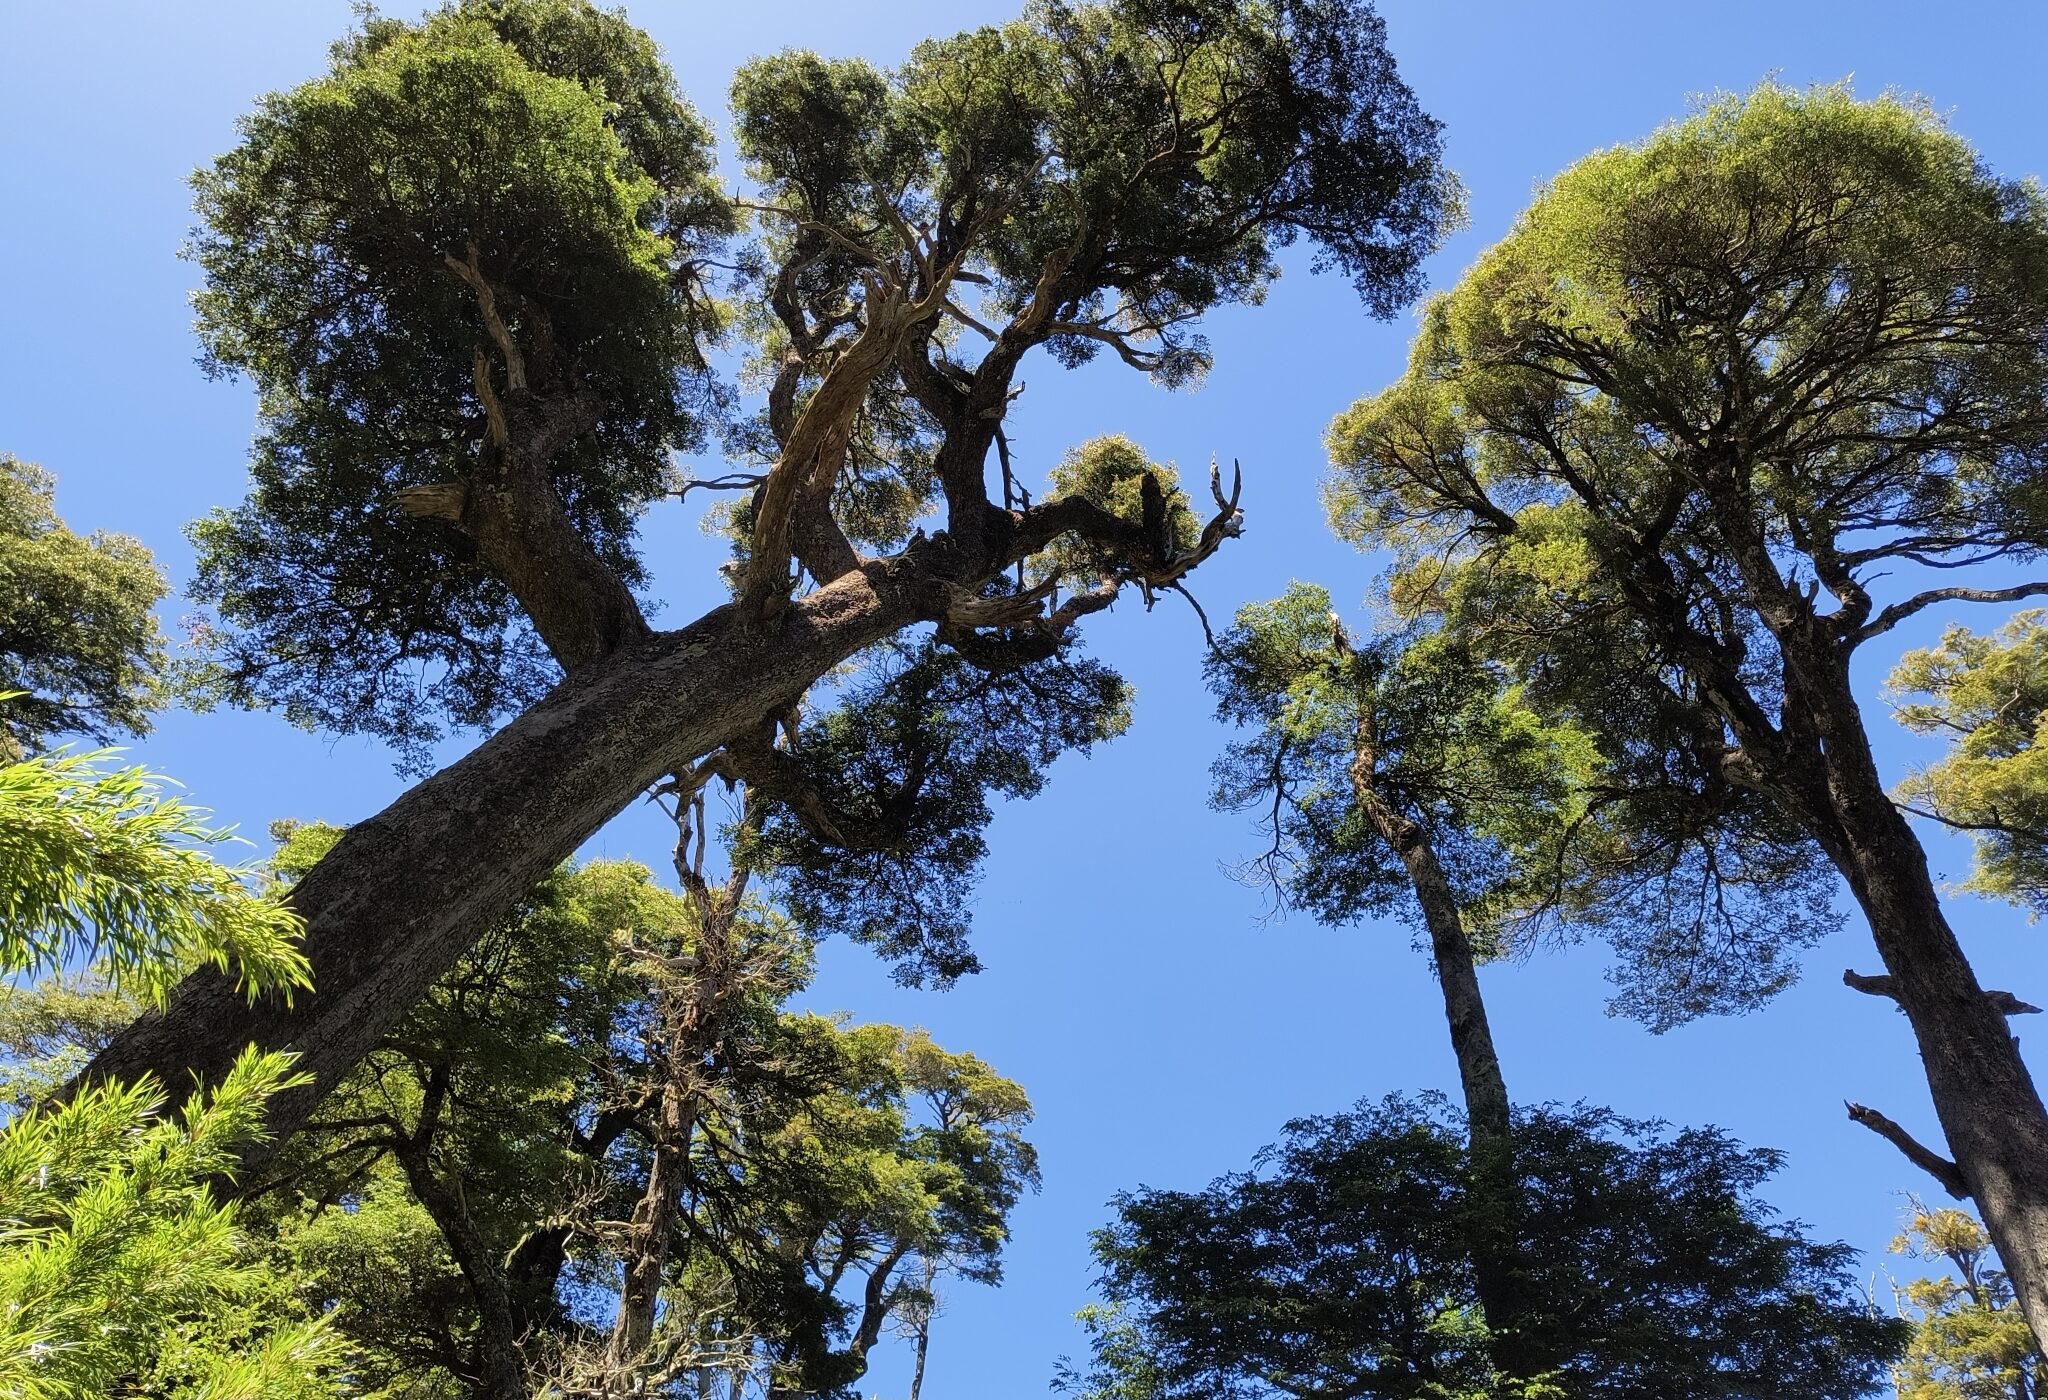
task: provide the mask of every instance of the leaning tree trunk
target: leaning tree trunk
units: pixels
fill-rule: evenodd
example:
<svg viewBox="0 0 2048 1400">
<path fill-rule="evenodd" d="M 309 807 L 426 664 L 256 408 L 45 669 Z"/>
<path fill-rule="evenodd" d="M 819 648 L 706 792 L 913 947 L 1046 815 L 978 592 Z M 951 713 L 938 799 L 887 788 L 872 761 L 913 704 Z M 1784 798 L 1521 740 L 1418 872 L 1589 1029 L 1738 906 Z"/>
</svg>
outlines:
<svg viewBox="0 0 2048 1400">
<path fill-rule="evenodd" d="M 305 1122 L 313 1107 L 471 941 L 644 788 L 779 709 L 837 663 L 913 622 L 942 614 L 946 586 L 906 557 L 872 563 L 791 604 L 773 623 L 748 622 L 729 604 L 687 626 L 632 643 L 572 678 L 465 757 L 358 824 L 292 889 L 291 905 L 304 921 L 314 987 L 292 999 L 245 1000 L 225 977 L 209 971 L 186 979 L 163 1011 L 144 1014 L 94 1057 L 82 1077 L 131 1079 L 147 1073 L 175 1090 L 194 1074 L 216 1081 L 248 1044 L 292 1051 L 313 1082 L 271 1100 L 271 1142 L 250 1152 L 251 1167 Z"/>
<path fill-rule="evenodd" d="M 2048 1116 L 1998 1002 L 1983 990 L 1943 912 L 1923 848 L 1883 786 L 1843 664 L 1807 666 L 1798 698 L 1820 741 L 1824 782 L 1786 784 L 1864 912 L 1890 980 L 1889 991 L 1906 1015 L 1919 1047 L 1931 1096 L 1954 1162 L 1943 1161 L 1879 1115 L 1859 1115 L 1932 1171 L 1952 1195 L 1974 1199 L 2035 1338 L 2048 1338 Z"/>
<path fill-rule="evenodd" d="M 1514 1379 L 1531 1379 L 1555 1368 L 1554 1359 L 1541 1354 L 1528 1326 L 1530 1316 L 1517 1268 L 1519 1207 L 1513 1153 L 1511 1107 L 1478 980 L 1475 957 L 1452 886 L 1423 827 L 1392 808 L 1372 784 L 1370 752 L 1361 749 L 1350 774 L 1354 797 L 1381 838 L 1392 848 L 1406 869 L 1428 932 L 1467 1113 L 1474 1196 L 1467 1211 L 1474 1279 L 1489 1331 L 1489 1351 L 1498 1370 Z"/>
</svg>

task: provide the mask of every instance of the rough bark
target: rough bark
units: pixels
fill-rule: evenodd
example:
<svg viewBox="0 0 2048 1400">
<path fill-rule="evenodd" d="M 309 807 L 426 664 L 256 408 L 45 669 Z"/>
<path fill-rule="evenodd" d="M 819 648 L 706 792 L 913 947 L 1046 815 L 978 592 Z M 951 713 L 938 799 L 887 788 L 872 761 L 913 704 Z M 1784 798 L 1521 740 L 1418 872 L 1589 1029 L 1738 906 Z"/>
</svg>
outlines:
<svg viewBox="0 0 2048 1400">
<path fill-rule="evenodd" d="M 1773 560 L 1742 470 L 1721 463 L 1705 477 L 1749 602 L 1774 637 L 1782 659 L 1785 698 L 1777 726 L 1758 716 L 1755 696 L 1733 678 L 1708 674 L 1709 691 L 1735 731 L 1762 785 L 1784 800 L 1835 865 L 1865 917 L 1890 979 L 1889 993 L 1909 1018 L 1951 1157 L 2012 1280 L 2017 1300 L 2036 1338 L 2048 1337 L 2048 1113 L 2005 1021 L 2005 1004 L 1982 988 L 1946 917 L 1922 847 L 1880 777 L 1849 675 L 1855 649 L 1869 638 L 1870 597 L 1845 570 L 1827 567 L 1832 545 L 1816 554 L 1838 609 L 1830 615 L 1817 612 L 1814 592 L 1794 587 Z"/>
<path fill-rule="evenodd" d="M 1843 666 L 1827 677 L 1827 692 L 1808 688 L 1810 712 L 1821 739 L 1823 784 L 1798 784 L 1807 802 L 1826 805 L 1806 813 L 1869 923 L 1876 946 L 1890 977 L 1890 993 L 1905 1013 L 1918 1043 L 1933 1103 L 1953 1160 L 2011 1279 L 2017 1300 L 2036 1337 L 2048 1336 L 2048 1116 L 1998 1000 L 1981 987 L 1945 915 L 1921 845 L 1883 788 Z"/>
<path fill-rule="evenodd" d="M 398 509 L 413 517 L 442 521 L 471 539 L 484 566 L 514 595 L 537 634 L 566 674 L 574 674 L 626 643 L 646 637 L 650 629 L 629 589 L 594 551 L 570 519 L 550 479 L 549 461 L 593 421 L 598 405 L 587 395 L 566 394 L 543 398 L 521 391 L 501 400 L 490 391 L 487 374 L 479 366 L 478 387 L 491 409 L 478 472 L 473 479 L 411 488 L 397 494 Z"/>
<path fill-rule="evenodd" d="M 171 1087 L 222 1075 L 248 1043 L 293 1051 L 314 1082 L 271 1101 L 272 1145 L 300 1127 L 316 1103 L 491 921 L 647 786 L 754 724 L 824 672 L 868 645 L 946 607 L 945 588 L 912 557 L 873 563 L 790 605 L 773 624 L 745 625 L 731 606 L 720 607 L 687 627 L 632 643 L 564 684 L 478 748 L 351 830 L 293 890 L 292 905 L 304 920 L 314 986 L 287 1004 L 275 997 L 246 1002 L 226 978 L 209 971 L 186 980 L 163 1011 L 143 1015 L 91 1061 L 86 1078 L 154 1076 Z"/>
</svg>

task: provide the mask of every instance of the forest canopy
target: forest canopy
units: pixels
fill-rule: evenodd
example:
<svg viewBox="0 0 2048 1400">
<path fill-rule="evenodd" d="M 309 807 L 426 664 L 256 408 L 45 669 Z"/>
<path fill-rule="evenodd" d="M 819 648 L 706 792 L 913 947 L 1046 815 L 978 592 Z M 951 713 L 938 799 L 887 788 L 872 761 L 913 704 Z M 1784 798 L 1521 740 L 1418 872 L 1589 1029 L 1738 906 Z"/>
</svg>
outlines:
<svg viewBox="0 0 2048 1400">
<path fill-rule="evenodd" d="M 1024 1337 L 1064 1228 L 1085 1354 L 1053 1379 L 1090 1400 L 1249 1397 L 2031 1397 L 2048 1373 L 2048 1117 L 2014 1034 L 2036 993 L 1958 901 L 1979 894 L 2037 914 L 2048 885 L 2040 782 L 2048 445 L 2048 195 L 1994 167 L 1925 100 L 1771 81 L 1569 163 L 1440 293 L 1421 299 L 1466 205 L 1431 94 L 1458 101 L 1433 59 L 1407 70 L 1371 0 L 1020 0 L 1017 13 L 864 58 L 814 52 L 804 25 L 702 86 L 695 44 L 729 17 L 693 15 L 666 53 L 628 14 L 579 0 L 446 0 L 421 14 L 362 11 L 319 61 L 305 52 L 198 168 L 186 255 L 202 370 L 255 407 L 245 482 L 191 494 L 189 614 L 169 628 L 171 582 L 135 538 L 66 526 L 54 473 L 0 455 L 0 1382 L 39 1399 L 852 1400 L 953 1388 L 994 1307 Z M 250 784 L 269 748 L 184 775 L 270 835 L 249 845 L 154 771 L 158 755 L 290 727 L 397 760 L 384 798 L 333 802 L 309 765 Z M 1876 1171 L 1954 1201 L 1906 1211 L 1891 1296 L 1844 1235 Z M 1299 527 L 1324 373 L 1358 396 L 1324 434 L 1329 548 Z M 1558 971 L 1604 944 L 1612 1026 L 1581 1036 Z M 1890 1012 L 1857 1061 L 1813 1050 L 1838 1004 Z M 1418 308 L 1404 370 L 1357 329 Z M 1114 1197 L 1086 1221 L 1033 1203 L 1078 1181 Z M 1850 949 L 1842 986 L 1797 985 L 1821 949 Z M 1075 1084 L 1121 1104 L 1075 1137 Z M 1941 871 L 1937 832 L 1973 847 L 1966 884 Z M 1254 901 L 1318 927 L 1238 927 Z M 94 747 L 153 733 L 147 764 Z"/>
</svg>

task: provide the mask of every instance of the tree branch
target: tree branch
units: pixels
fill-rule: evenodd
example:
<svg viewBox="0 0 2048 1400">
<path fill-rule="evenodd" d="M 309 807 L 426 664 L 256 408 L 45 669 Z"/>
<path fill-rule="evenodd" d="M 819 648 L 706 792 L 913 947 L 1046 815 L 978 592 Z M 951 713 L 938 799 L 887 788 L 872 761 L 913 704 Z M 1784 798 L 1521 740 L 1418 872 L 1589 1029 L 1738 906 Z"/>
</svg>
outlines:
<svg viewBox="0 0 2048 1400">
<path fill-rule="evenodd" d="M 1971 1194 L 1967 1184 L 1955 1163 L 1935 1153 L 1916 1140 L 1898 1124 L 1878 1111 L 1853 1102 L 1844 1102 L 1850 1119 L 1869 1129 L 1893 1144 L 1912 1162 L 1930 1174 L 1953 1199 L 1968 1200 Z"/>
<path fill-rule="evenodd" d="M 1854 634 L 1854 640 L 1859 644 L 1887 631 L 1902 621 L 1933 605 L 1944 602 L 1991 603 L 2011 602 L 2048 594 L 2048 581 L 2037 581 L 2002 589 L 1986 589 L 1963 587 L 1949 587 L 1929 590 L 1882 610 L 1866 625 Z"/>
</svg>

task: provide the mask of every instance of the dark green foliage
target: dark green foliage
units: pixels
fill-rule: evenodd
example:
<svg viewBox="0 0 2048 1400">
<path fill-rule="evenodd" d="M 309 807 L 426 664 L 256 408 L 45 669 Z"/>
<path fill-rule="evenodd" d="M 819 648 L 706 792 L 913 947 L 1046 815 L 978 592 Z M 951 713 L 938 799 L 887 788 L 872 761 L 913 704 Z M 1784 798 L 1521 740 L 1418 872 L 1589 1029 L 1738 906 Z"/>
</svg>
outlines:
<svg viewBox="0 0 2048 1400">
<path fill-rule="evenodd" d="M 629 542 L 636 513 L 669 484 L 669 452 L 699 442 L 708 405 L 697 341 L 716 325 L 696 264 L 731 219 L 709 178 L 709 132 L 677 97 L 650 40 L 619 17 L 574 0 L 478 0 L 437 10 L 417 27 L 380 19 L 336 48 L 331 76 L 268 98 L 243 124 L 243 143 L 195 178 L 202 224 L 191 251 L 208 278 L 197 304 L 209 368 L 252 378 L 263 409 L 250 502 L 197 523 L 198 591 L 235 630 L 221 635 L 220 691 L 237 702 L 283 702 L 295 720 L 417 744 L 435 737 L 435 713 L 472 727 L 534 696 L 553 672 L 501 582 L 484 572 L 463 536 L 394 509 L 397 490 L 472 477 L 486 428 L 476 375 L 505 369 L 462 264 L 495 287 L 497 311 L 522 345 L 531 388 L 579 427 L 549 461 L 550 480 L 575 526 L 629 585 L 643 577 Z"/>
<path fill-rule="evenodd" d="M 67 529 L 54 513 L 54 477 L 41 469 L 0 452 L 0 695 L 18 692 L 0 703 L 0 761 L 43 747 L 57 735 L 82 733 L 104 742 L 119 733 L 146 733 L 149 713 L 162 699 L 165 644 L 152 611 L 168 589 L 148 550 L 130 537 L 99 532 L 84 538 Z"/>
<path fill-rule="evenodd" d="M 1463 1240 L 1468 1168 L 1462 1124 L 1439 1104 L 1392 1098 L 1333 1117 L 1295 1121 L 1249 1172 L 1224 1176 L 1200 1193 L 1147 1189 L 1117 1197 L 1118 1220 L 1096 1236 L 1105 1290 L 1136 1334 L 1120 1338 L 1121 1366 L 1067 1376 L 1068 1388 L 1104 1397 L 1136 1366 L 1151 1368 L 1156 1399 L 1250 1400 L 1276 1395 L 1408 1396 L 1563 1395 L 1590 1400 L 1675 1400 L 1869 1395 L 1902 1347 L 1904 1324 L 1873 1315 L 1858 1293 L 1848 1246 L 1810 1242 L 1795 1223 L 1776 1224 L 1755 1191 L 1780 1163 L 1776 1153 L 1742 1147 L 1717 1130 L 1665 1131 L 1590 1108 L 1522 1110 L 1515 1125 L 1515 1166 L 1528 1198 L 1518 1243 L 1536 1330 L 1566 1365 L 1550 1378 L 1493 1376 Z"/>
<path fill-rule="evenodd" d="M 991 797 L 1030 798 L 1042 788 L 1053 759 L 1121 733 L 1128 721 L 1129 687 L 1105 665 L 1064 653 L 1035 665 L 993 674 L 929 642 L 917 648 L 883 648 L 838 705 L 804 724 L 792 754 L 810 787 L 822 796 L 842 840 L 829 842 L 788 807 L 775 808 L 741 855 L 778 876 L 791 915 L 808 930 L 844 933 L 878 949 L 906 984 L 945 983 L 980 967 L 968 945 L 968 897 L 984 856 Z"/>
<path fill-rule="evenodd" d="M 920 44 L 898 71 L 793 50 L 743 66 L 731 90 L 737 145 L 762 193 L 765 314 L 745 318 L 767 374 L 791 342 L 792 316 L 808 325 L 803 383 L 813 387 L 859 325 L 870 268 L 894 264 L 912 227 L 957 257 L 966 287 L 954 288 L 959 313 L 923 332 L 944 382 L 965 386 L 975 326 L 1017 325 L 992 356 L 1003 362 L 1042 342 L 1067 366 L 1109 349 L 1166 384 L 1186 383 L 1206 371 L 1210 350 L 1190 324 L 1218 304 L 1257 301 L 1277 272 L 1276 251 L 1304 233 L 1319 245 L 1319 260 L 1350 275 L 1373 314 L 1390 315 L 1421 288 L 1420 261 L 1459 217 L 1460 190 L 1442 165 L 1439 131 L 1397 75 L 1378 16 L 1359 0 L 1295 0 L 1258 7 L 1212 0 L 1128 0 L 1085 6 L 1038 0 L 1018 20 Z M 934 426 L 892 374 L 876 380 L 854 435 L 837 505 L 851 539 L 889 545 L 936 492 Z M 772 459 L 774 397 L 741 442 Z M 859 518 L 886 497 L 879 524 Z M 929 268 L 911 278 L 920 291 L 932 282 Z M 925 409 L 932 389 L 911 384 Z"/>
</svg>

